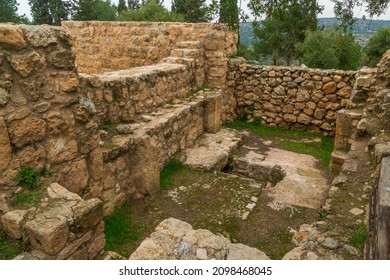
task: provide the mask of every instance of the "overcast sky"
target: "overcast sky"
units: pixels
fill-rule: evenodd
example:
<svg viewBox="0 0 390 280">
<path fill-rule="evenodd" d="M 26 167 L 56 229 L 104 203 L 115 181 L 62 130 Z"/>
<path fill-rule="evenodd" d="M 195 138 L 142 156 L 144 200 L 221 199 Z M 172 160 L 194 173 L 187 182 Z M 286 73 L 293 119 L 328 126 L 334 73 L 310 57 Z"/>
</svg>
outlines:
<svg viewBox="0 0 390 280">
<path fill-rule="evenodd" d="M 318 16 L 320 17 L 334 17 L 333 8 L 333 3 L 329 0 L 319 0 L 319 3 L 325 7 L 324 12 Z M 19 14 L 25 14 L 31 17 L 30 14 L 30 9 L 28 4 L 28 0 L 18 0 L 16 1 L 20 4 L 19 7 Z M 364 12 L 364 8 L 359 8 L 355 10 L 355 17 L 361 18 L 365 13 Z M 386 13 L 378 18 L 373 18 L 376 19 L 383 19 L 390 20 L 390 10 L 388 9 Z M 242 8 L 249 13 L 249 11 L 247 7 L 248 0 L 242 0 Z M 164 0 L 164 5 L 168 8 L 170 9 L 171 4 L 171 0 Z M 117 4 L 118 0 L 111 1 Z"/>
</svg>

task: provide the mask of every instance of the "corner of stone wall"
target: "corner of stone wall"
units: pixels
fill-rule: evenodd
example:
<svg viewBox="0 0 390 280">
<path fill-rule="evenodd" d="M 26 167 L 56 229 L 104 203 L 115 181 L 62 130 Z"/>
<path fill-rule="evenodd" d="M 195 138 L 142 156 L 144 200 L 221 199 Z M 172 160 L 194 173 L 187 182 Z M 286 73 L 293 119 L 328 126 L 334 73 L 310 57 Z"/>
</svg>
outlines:
<svg viewBox="0 0 390 280">
<path fill-rule="evenodd" d="M 74 259 L 93 259 L 102 253 L 105 244 L 103 214 L 103 203 L 98 199 L 83 200 L 76 194 L 70 192 L 60 185 L 56 183 L 52 183 L 45 191 L 44 197 L 38 206 L 27 210 L 17 210 L 9 211 L 1 217 L 2 226 L 5 232 L 11 237 L 15 239 L 22 239 L 30 250 L 29 252 L 23 254 L 25 260 L 28 254 L 31 259 L 57 260 Z"/>
</svg>

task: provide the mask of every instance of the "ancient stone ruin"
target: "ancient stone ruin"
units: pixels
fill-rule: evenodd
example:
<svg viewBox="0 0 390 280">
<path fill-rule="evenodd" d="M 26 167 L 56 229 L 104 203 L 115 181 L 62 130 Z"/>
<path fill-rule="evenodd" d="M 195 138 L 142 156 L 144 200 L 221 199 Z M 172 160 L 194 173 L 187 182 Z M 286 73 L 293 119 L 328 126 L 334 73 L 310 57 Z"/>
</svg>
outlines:
<svg viewBox="0 0 390 280">
<path fill-rule="evenodd" d="M 354 176 L 358 169 L 355 156 L 351 151 L 368 152 L 372 159 L 370 166 L 378 171 L 372 175 L 378 177 L 369 212 L 370 232 L 366 258 L 389 259 L 389 220 L 390 193 L 387 185 L 389 174 L 388 116 L 390 89 L 390 52 L 385 54 L 378 68 L 347 71 L 249 65 L 239 58 L 232 58 L 236 51 L 237 35 L 221 24 L 207 23 L 92 22 L 63 22 L 61 27 L 0 24 L 0 205 L 1 227 L 13 239 L 21 239 L 29 245 L 30 250 L 17 258 L 54 259 L 93 259 L 102 254 L 105 245 L 103 218 L 128 201 L 156 194 L 160 186 L 159 175 L 166 161 L 179 153 L 186 164 L 207 170 L 222 170 L 228 163 L 230 153 L 240 145 L 240 136 L 220 127 L 244 114 L 249 121 L 256 119 L 267 125 L 318 132 L 335 138 L 335 147 L 330 166 L 331 170 L 339 174 L 329 192 L 326 187 L 324 198 L 324 212 L 332 209 L 331 193 Z M 130 258 L 263 259 L 269 258 L 259 250 L 215 236 L 203 230 L 194 231 L 189 224 L 171 219 L 162 222 L 154 235 L 168 234 L 173 248 L 181 248 L 180 253 L 162 247 L 157 250 L 149 244 L 158 242 L 151 235 Z M 39 206 L 24 210 L 16 209 L 10 203 L 10 198 L 21 190 L 14 179 L 20 169 L 28 166 L 55 171 Z M 215 156 L 203 161 L 199 156 L 205 154 L 197 141 L 208 141 L 209 134 L 219 138 L 214 147 Z M 311 258 L 305 243 L 297 237 L 297 249 L 288 258 Z M 248 170 L 248 162 L 236 162 L 246 177 L 256 173 L 254 163 Z M 201 236 L 217 242 L 212 255 L 205 251 Z M 318 235 L 310 225 L 296 233 L 306 232 L 307 238 Z M 284 173 L 276 169 L 268 171 L 268 182 Z M 182 229 L 182 234 L 172 233 L 172 227 Z M 185 251 L 190 242 L 196 249 Z"/>
</svg>

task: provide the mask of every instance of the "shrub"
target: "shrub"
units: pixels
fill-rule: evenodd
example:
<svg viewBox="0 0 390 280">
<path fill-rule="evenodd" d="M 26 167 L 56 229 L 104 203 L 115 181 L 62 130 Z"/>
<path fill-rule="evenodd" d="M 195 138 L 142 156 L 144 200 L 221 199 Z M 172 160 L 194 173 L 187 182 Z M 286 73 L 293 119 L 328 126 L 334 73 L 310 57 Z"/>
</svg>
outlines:
<svg viewBox="0 0 390 280">
<path fill-rule="evenodd" d="M 20 170 L 18 172 L 14 180 L 15 181 L 20 185 L 27 188 L 34 189 L 37 185 L 42 173 L 46 173 L 46 169 L 42 169 L 41 172 L 37 172 L 34 167 L 29 166 L 25 167 L 24 167 Z"/>
</svg>

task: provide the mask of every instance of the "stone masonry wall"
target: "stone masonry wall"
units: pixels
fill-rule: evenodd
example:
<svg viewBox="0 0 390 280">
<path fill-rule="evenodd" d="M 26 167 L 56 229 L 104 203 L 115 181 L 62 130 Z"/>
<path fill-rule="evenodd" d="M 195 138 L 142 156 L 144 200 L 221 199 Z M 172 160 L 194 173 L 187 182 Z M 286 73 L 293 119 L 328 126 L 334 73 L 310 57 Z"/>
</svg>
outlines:
<svg viewBox="0 0 390 280">
<path fill-rule="evenodd" d="M 159 190 L 159 173 L 165 161 L 178 151 L 192 144 L 204 131 L 216 132 L 220 129 L 221 103 L 220 93 L 208 91 L 194 92 L 199 74 L 194 58 L 180 58 L 153 65 L 100 74 L 79 74 L 75 65 L 75 60 L 67 33 L 62 28 L 45 26 L 21 26 L 2 24 L 0 28 L 0 157 L 0 215 L 12 210 L 8 200 L 17 189 L 14 177 L 23 167 L 32 166 L 39 170 L 44 167 L 57 172 L 51 179 L 85 199 L 98 198 L 103 200 L 105 216 L 130 198 L 139 198 Z"/>
<path fill-rule="evenodd" d="M 230 121 L 237 117 L 246 114 L 249 120 L 258 119 L 266 125 L 297 129 L 306 129 L 316 132 L 324 132 L 330 135 L 334 134 L 336 115 L 337 111 L 347 106 L 355 80 L 355 71 L 322 70 L 318 69 L 260 66 L 244 64 L 238 59 L 231 59 L 229 63 L 229 70 L 227 76 L 227 90 L 224 97 L 225 104 L 224 111 L 224 121 Z"/>
<path fill-rule="evenodd" d="M 204 53 L 205 62 L 204 71 L 206 78 L 206 84 L 212 87 L 224 88 L 224 84 L 227 66 L 227 58 L 236 52 L 237 35 L 229 31 L 225 25 L 214 23 L 200 23 L 196 24 L 190 23 L 122 22 L 74 22 L 70 21 L 62 23 L 73 39 L 73 49 L 76 55 L 76 63 L 80 73 L 99 73 L 113 71 L 154 64 L 169 56 L 181 56 L 189 50 L 178 45 L 182 42 L 191 41 L 200 43 Z M 178 47 L 182 49 L 177 51 Z"/>
</svg>

